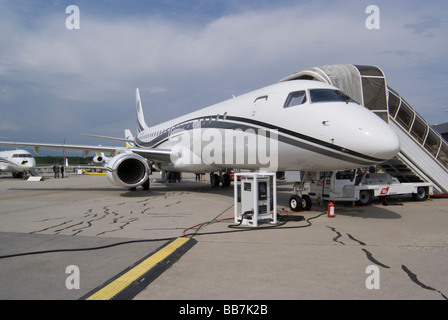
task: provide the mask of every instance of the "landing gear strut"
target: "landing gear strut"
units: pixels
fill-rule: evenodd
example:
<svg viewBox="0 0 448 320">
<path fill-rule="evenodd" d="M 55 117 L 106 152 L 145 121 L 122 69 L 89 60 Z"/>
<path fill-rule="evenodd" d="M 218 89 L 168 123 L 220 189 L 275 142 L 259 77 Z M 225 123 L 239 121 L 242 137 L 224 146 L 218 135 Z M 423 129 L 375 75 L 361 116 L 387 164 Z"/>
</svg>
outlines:
<svg viewBox="0 0 448 320">
<path fill-rule="evenodd" d="M 293 212 L 306 211 L 310 210 L 312 206 L 312 201 L 309 195 L 303 194 L 301 193 L 304 189 L 304 182 L 301 183 L 298 183 L 294 185 L 294 193 L 295 194 L 290 197 L 289 204 L 290 208 Z"/>
</svg>

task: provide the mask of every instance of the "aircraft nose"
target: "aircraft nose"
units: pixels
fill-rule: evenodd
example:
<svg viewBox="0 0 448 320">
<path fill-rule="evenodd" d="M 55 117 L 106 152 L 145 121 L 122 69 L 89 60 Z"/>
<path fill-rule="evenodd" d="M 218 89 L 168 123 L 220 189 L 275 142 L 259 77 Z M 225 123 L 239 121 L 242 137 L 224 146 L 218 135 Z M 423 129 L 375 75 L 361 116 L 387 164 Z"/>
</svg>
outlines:
<svg viewBox="0 0 448 320">
<path fill-rule="evenodd" d="M 397 155 L 400 149 L 400 142 L 399 138 L 393 129 L 384 121 L 375 115 L 374 117 L 376 117 L 374 125 L 369 127 L 365 129 L 360 126 L 359 130 L 369 137 L 365 142 L 366 144 L 365 149 L 366 147 L 365 153 L 372 157 L 386 161 L 392 158 Z"/>
<path fill-rule="evenodd" d="M 34 159 L 29 161 L 25 164 L 26 167 L 31 168 L 35 167 L 36 165 L 36 163 Z"/>
<path fill-rule="evenodd" d="M 372 155 L 378 158 L 388 160 L 392 158 L 397 155 L 400 149 L 400 141 L 396 133 L 389 127 L 382 134 L 382 136 L 379 141 L 379 145 L 377 150 Z"/>
</svg>

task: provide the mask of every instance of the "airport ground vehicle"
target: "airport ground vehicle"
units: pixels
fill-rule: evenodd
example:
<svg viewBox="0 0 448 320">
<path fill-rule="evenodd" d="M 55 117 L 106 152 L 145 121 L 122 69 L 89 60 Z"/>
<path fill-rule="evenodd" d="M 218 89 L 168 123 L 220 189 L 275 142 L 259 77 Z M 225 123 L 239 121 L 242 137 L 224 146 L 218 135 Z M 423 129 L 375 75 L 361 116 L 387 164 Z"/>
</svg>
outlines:
<svg viewBox="0 0 448 320">
<path fill-rule="evenodd" d="M 388 197 L 394 195 L 403 195 L 410 194 L 416 201 L 423 201 L 433 194 L 433 184 L 424 182 L 412 183 L 401 183 L 397 178 L 385 173 L 374 173 L 357 169 L 357 170 L 336 171 L 324 172 L 304 179 L 301 186 L 295 187 L 295 194 L 290 199 L 290 206 L 293 211 L 308 210 L 311 208 L 312 200 L 323 201 L 353 201 L 360 205 L 368 205 L 374 197 Z M 304 185 L 308 185 L 305 189 Z"/>
</svg>

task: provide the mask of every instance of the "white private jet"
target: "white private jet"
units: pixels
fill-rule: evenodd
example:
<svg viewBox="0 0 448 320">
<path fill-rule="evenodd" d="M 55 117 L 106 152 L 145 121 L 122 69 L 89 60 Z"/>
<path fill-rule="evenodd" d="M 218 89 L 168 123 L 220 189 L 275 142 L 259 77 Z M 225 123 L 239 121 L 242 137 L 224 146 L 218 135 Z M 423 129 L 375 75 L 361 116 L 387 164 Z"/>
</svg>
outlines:
<svg viewBox="0 0 448 320">
<path fill-rule="evenodd" d="M 14 177 L 24 177 L 22 176 L 36 167 L 36 162 L 34 158 L 28 151 L 22 150 L 14 150 L 10 151 L 4 151 L 0 152 L 0 172 L 11 172 Z"/>
<path fill-rule="evenodd" d="M 126 131 L 126 138 L 108 138 L 128 143 L 126 147 L 115 147 L 14 142 L 0 142 L 4 145 L 33 146 L 38 153 L 39 148 L 61 148 L 84 151 L 85 156 L 91 151 L 101 154 L 94 159 L 105 166 L 109 180 L 118 186 L 132 188 L 142 185 L 144 189 L 149 188 L 149 175 L 152 169 L 199 173 L 210 173 L 212 186 L 231 185 L 227 169 L 244 169 L 275 172 L 292 171 L 319 171 L 360 168 L 382 163 L 398 154 L 400 144 L 397 135 L 385 122 L 369 110 L 353 101 L 337 88 L 320 82 L 305 80 L 296 80 L 275 84 L 231 99 L 155 126 L 150 127 L 145 123 L 139 91 L 136 89 L 137 125 L 137 134 L 135 138 Z M 111 154 L 107 158 L 104 153 Z"/>
</svg>

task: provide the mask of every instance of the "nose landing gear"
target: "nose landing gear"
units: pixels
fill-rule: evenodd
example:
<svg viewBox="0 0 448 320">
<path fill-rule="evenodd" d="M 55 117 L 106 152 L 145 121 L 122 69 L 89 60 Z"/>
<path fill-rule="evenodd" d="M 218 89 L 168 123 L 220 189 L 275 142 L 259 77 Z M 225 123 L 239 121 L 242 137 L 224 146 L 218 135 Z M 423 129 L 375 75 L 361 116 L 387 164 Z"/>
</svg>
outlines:
<svg viewBox="0 0 448 320">
<path fill-rule="evenodd" d="M 311 209 L 312 205 L 312 201 L 310 197 L 308 195 L 304 195 L 300 196 L 296 194 L 290 197 L 289 204 L 291 210 L 295 212 L 303 211 L 307 211 Z"/>
<path fill-rule="evenodd" d="M 294 190 L 294 195 L 291 196 L 289 200 L 289 204 L 291 211 L 296 212 L 302 211 L 306 211 L 310 210 L 312 206 L 312 202 L 311 197 L 306 194 L 302 194 L 305 189 L 304 183 L 305 179 L 301 181 L 303 182 L 294 184 L 293 188 Z"/>
</svg>

